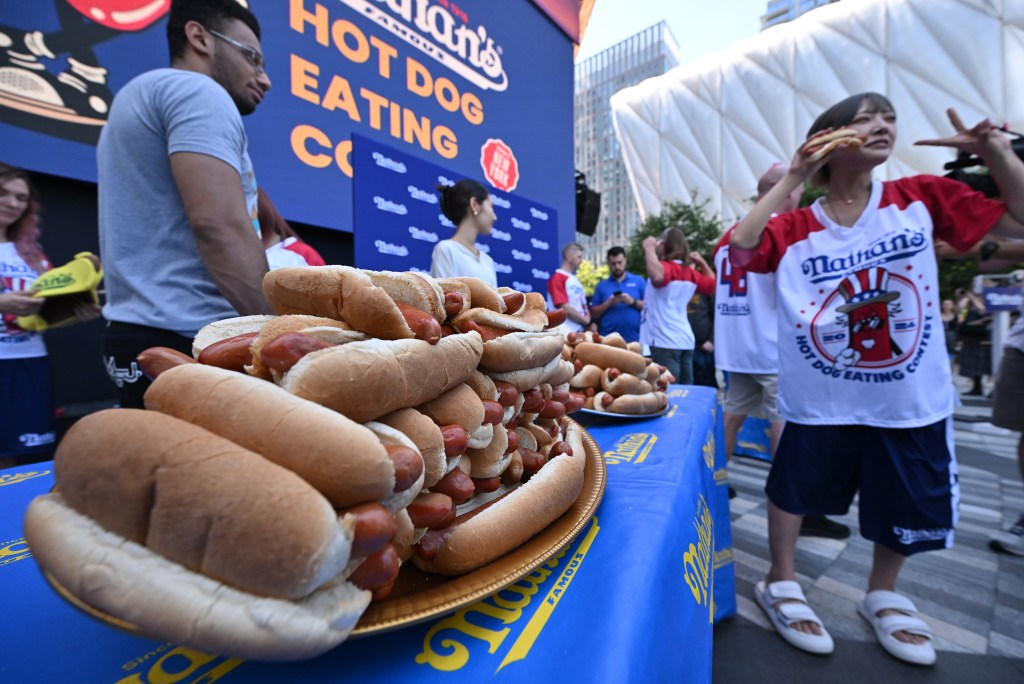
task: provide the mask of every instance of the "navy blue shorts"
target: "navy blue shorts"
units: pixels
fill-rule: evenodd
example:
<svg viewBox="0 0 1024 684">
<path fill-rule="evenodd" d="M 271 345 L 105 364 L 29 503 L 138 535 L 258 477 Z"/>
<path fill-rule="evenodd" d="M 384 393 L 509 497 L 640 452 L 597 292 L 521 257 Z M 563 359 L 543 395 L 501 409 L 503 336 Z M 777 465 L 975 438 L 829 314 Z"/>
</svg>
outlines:
<svg viewBox="0 0 1024 684">
<path fill-rule="evenodd" d="M 859 491 L 859 525 L 863 537 L 905 555 L 952 546 L 959 494 L 957 465 L 953 451 L 953 435 L 951 420 L 942 420 L 930 425 L 914 428 L 883 428 L 859 425 L 810 425 L 787 423 L 784 428 L 765 488 L 769 500 L 784 511 L 802 515 L 843 515 L 847 512 L 855 494 Z"/>
<path fill-rule="evenodd" d="M 55 434 L 54 401 L 51 366 L 48 357 L 0 360 L 0 395 L 3 399 L 3 409 L 0 413 L 0 457 L 12 457 L 46 455 L 54 450 Z"/>
</svg>

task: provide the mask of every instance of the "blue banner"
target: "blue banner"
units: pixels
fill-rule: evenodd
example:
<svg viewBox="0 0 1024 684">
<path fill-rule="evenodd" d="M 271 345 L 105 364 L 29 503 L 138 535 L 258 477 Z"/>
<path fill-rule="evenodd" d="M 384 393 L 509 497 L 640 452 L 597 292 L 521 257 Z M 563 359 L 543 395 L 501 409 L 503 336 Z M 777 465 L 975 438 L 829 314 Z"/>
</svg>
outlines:
<svg viewBox="0 0 1024 684">
<path fill-rule="evenodd" d="M 262 49 L 273 86 L 264 103 L 245 121 L 257 179 L 287 219 L 352 232 L 352 133 L 357 133 L 445 167 L 458 176 L 474 178 L 504 192 L 516 192 L 554 209 L 563 217 L 575 217 L 573 163 L 573 62 L 571 41 L 530 0 L 248 0 L 262 27 Z M 95 146 L 114 93 L 138 73 L 169 65 L 165 33 L 169 0 L 0 0 L 0 31 L 10 43 L 0 46 L 0 134 L 5 162 L 37 172 L 96 182 Z M 568 223 L 559 242 L 570 241 L 573 231 Z"/>
<path fill-rule="evenodd" d="M 982 290 L 986 310 L 991 312 L 1000 311 L 1019 311 L 1024 309 L 1024 288 L 1017 286 L 1010 286 L 1006 287 L 987 287 Z"/>
<path fill-rule="evenodd" d="M 453 172 L 361 136 L 354 136 L 353 160 L 355 169 L 354 232 L 356 267 L 378 270 L 418 270 L 429 273 L 432 251 L 436 243 L 453 235 L 456 227 L 440 212 L 437 185 L 450 185 L 461 178 Z M 560 263 L 557 229 L 557 213 L 552 208 L 532 202 L 518 195 L 491 190 L 497 219 L 489 237 L 481 237 L 476 246 L 494 260 L 499 284 L 524 292 L 546 292 L 546 283 Z"/>
</svg>

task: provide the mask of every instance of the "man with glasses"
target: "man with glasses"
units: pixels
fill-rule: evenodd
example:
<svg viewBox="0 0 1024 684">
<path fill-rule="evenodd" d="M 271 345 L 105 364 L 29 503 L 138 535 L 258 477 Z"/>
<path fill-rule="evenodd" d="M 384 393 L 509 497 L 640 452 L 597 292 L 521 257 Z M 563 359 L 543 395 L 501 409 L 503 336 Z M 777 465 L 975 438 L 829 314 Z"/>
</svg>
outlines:
<svg viewBox="0 0 1024 684">
<path fill-rule="evenodd" d="M 171 67 L 147 72 L 130 81 L 116 96 L 98 146 L 100 248 L 104 259 L 107 300 L 103 313 L 109 321 L 104 343 L 104 362 L 113 381 L 120 389 L 122 406 L 140 406 L 147 383 L 134 361 L 139 352 L 152 346 L 166 346 L 191 354 L 191 340 L 202 325 L 231 316 L 270 313 L 260 285 L 268 268 L 257 221 L 257 189 L 241 117 L 253 113 L 271 87 L 260 48 L 260 26 L 254 15 L 235 0 L 172 0 L 167 28 Z"/>
</svg>

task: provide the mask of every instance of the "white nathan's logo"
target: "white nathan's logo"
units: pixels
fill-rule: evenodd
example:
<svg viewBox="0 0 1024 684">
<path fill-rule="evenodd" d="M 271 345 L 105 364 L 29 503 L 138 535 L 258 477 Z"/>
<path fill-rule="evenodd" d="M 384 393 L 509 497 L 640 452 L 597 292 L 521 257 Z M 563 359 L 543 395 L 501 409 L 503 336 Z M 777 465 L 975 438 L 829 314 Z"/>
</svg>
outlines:
<svg viewBox="0 0 1024 684">
<path fill-rule="evenodd" d="M 492 193 L 491 196 L 493 204 L 498 207 L 505 209 L 510 209 L 512 205 L 508 199 L 504 198 Z"/>
<path fill-rule="evenodd" d="M 405 246 L 386 242 L 382 240 L 377 240 L 373 243 L 379 253 L 400 256 L 407 256 L 409 252 Z"/>
<path fill-rule="evenodd" d="M 523 292 L 530 292 L 534 291 L 533 286 L 527 283 L 523 283 L 519 281 L 513 281 L 513 289 Z"/>
<path fill-rule="evenodd" d="M 396 160 L 390 158 L 378 152 L 374 152 L 372 157 L 378 166 L 389 169 L 398 173 L 406 173 L 407 171 L 405 164 Z"/>
<path fill-rule="evenodd" d="M 120 388 L 126 383 L 136 383 L 143 375 L 136 362 L 132 361 L 128 368 L 121 368 L 116 365 L 113 357 L 105 357 L 105 367 L 109 377 L 116 386 Z"/>
<path fill-rule="evenodd" d="M 514 217 L 510 219 L 512 226 L 518 229 L 526 231 L 530 231 L 531 227 L 530 223 Z"/>
<path fill-rule="evenodd" d="M 512 255 L 514 259 L 521 261 L 529 262 L 532 261 L 532 255 L 527 252 L 523 252 L 518 250 L 512 250 Z"/>
<path fill-rule="evenodd" d="M 455 228 L 454 224 L 445 216 L 443 214 L 439 214 L 438 217 L 440 223 L 444 226 L 450 228 Z"/>
<path fill-rule="evenodd" d="M 495 262 L 494 264 L 496 272 L 506 274 L 512 273 L 512 266 L 501 262 Z"/>
<path fill-rule="evenodd" d="M 511 241 L 512 237 L 510 233 L 503 231 L 499 229 L 492 229 L 491 237 L 499 240 L 507 242 Z"/>
<path fill-rule="evenodd" d="M 47 432 L 45 433 L 25 433 L 20 435 L 18 439 L 25 447 L 35 447 L 53 443 L 55 440 L 55 432 Z"/>
<path fill-rule="evenodd" d="M 530 213 L 532 217 L 540 220 L 546 221 L 550 218 L 547 213 L 538 209 L 531 207 L 530 209 Z"/>
<path fill-rule="evenodd" d="M 546 280 L 550 278 L 550 273 L 546 271 L 540 269 L 532 268 L 532 274 L 534 278 Z"/>
<path fill-rule="evenodd" d="M 442 175 L 443 176 L 438 176 L 438 183 L 445 186 L 450 187 L 455 185 L 456 181 L 448 178 Z"/>
<path fill-rule="evenodd" d="M 404 215 L 408 213 L 407 209 L 403 204 L 387 200 L 379 196 L 374 196 L 373 201 L 378 210 L 397 214 Z"/>
<path fill-rule="evenodd" d="M 435 243 L 439 241 L 439 236 L 435 233 L 421 229 L 414 226 L 409 226 L 409 234 L 413 239 Z"/>
<path fill-rule="evenodd" d="M 545 241 L 540 240 L 536 238 L 531 238 L 531 244 L 533 248 L 545 251 L 549 251 L 549 244 Z"/>
<path fill-rule="evenodd" d="M 411 198 L 431 204 L 438 204 L 438 198 L 436 194 L 430 191 L 421 189 L 411 185 L 407 189 Z"/>
<path fill-rule="evenodd" d="M 473 245 L 481 252 L 489 255 L 490 251 L 490 246 L 477 242 Z"/>
<path fill-rule="evenodd" d="M 473 29 L 457 20 L 446 7 L 426 0 L 340 0 L 346 5 L 482 89 L 503 92 L 509 87 L 508 78 L 503 68 L 501 56 L 502 50 L 488 34 L 487 28 L 481 25 Z"/>
<path fill-rule="evenodd" d="M 410 266 L 408 270 L 412 272 L 422 273 L 429 274 L 429 271 L 414 266 Z"/>
</svg>

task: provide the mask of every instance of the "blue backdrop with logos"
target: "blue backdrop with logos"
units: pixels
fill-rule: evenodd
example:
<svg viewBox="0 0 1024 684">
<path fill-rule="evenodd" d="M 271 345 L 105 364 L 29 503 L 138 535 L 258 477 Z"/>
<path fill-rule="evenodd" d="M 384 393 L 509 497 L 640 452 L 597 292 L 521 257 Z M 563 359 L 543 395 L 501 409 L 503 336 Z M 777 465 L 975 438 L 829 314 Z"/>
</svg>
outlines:
<svg viewBox="0 0 1024 684">
<path fill-rule="evenodd" d="M 391 0 L 248 0 L 262 27 L 262 48 L 273 87 L 257 112 L 245 119 L 257 180 L 287 219 L 352 232 L 352 133 L 391 144 L 413 156 L 442 165 L 456 175 L 484 180 L 499 191 L 520 193 L 554 209 L 567 221 L 559 243 L 571 240 L 574 211 L 572 42 L 530 0 L 422 0 L 415 2 Z M 0 65 L 8 72 L 0 84 L 0 139 L 4 140 L 2 161 L 32 170 L 92 182 L 96 180 L 95 146 L 113 94 L 140 72 L 168 65 L 165 31 L 168 0 L 37 0 L 0 0 L 0 30 L 12 43 L 0 48 Z"/>
<path fill-rule="evenodd" d="M 450 238 L 456 228 L 440 211 L 437 184 L 450 185 L 462 178 L 458 174 L 362 136 L 354 136 L 353 158 L 355 171 L 354 224 L 355 258 L 357 267 L 378 270 L 430 270 L 432 250 L 438 241 Z M 519 195 L 491 190 L 497 218 L 489 238 L 481 238 L 476 245 L 494 260 L 499 284 L 524 292 L 546 292 L 546 282 L 560 263 L 557 229 L 557 214 L 554 209 L 525 199 Z"/>
</svg>

